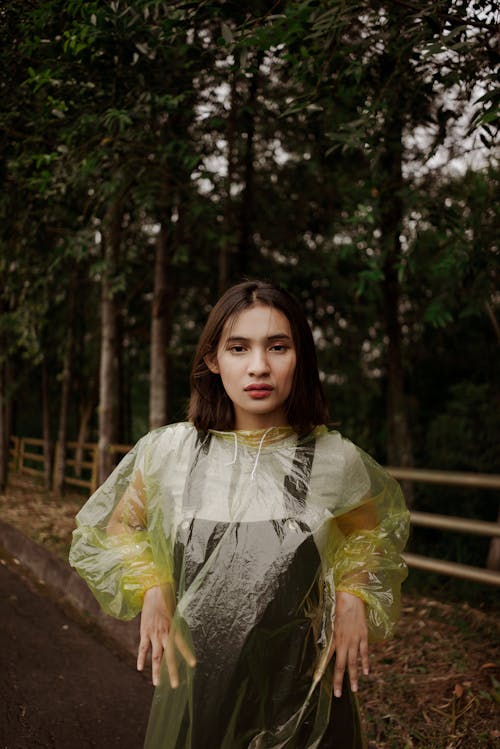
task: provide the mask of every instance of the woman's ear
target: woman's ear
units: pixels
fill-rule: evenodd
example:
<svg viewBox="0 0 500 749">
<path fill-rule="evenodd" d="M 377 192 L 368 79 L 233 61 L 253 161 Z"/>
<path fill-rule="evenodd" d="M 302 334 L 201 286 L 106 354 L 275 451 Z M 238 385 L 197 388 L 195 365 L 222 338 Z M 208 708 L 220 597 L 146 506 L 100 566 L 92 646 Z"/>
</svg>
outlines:
<svg viewBox="0 0 500 749">
<path fill-rule="evenodd" d="M 215 374 L 221 374 L 217 363 L 217 357 L 213 354 L 208 354 L 204 356 L 204 361 L 210 371 Z"/>
</svg>

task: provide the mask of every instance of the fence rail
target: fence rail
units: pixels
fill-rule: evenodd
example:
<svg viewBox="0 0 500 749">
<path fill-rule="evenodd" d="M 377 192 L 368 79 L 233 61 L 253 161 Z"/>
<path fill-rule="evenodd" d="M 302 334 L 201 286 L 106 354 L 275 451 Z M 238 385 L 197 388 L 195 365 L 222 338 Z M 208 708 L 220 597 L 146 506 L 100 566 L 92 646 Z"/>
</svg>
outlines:
<svg viewBox="0 0 500 749">
<path fill-rule="evenodd" d="M 483 489 L 500 489 L 500 475 L 443 471 L 424 469 L 394 467 L 390 466 L 387 471 L 399 480 Z M 98 466 L 98 444 L 69 442 L 66 447 L 71 457 L 67 455 L 65 462 L 64 483 L 85 489 L 92 493 L 97 488 Z M 466 565 L 446 560 L 432 558 L 410 553 L 403 554 L 406 564 L 413 568 L 468 580 L 500 586 L 500 572 Z M 437 529 L 445 531 L 500 538 L 500 523 L 489 522 L 481 520 L 414 511 L 410 515 L 412 525 Z M 43 439 L 11 437 L 9 454 L 11 470 L 23 474 L 44 476 Z M 108 449 L 114 455 L 123 455 L 131 449 L 131 445 L 113 444 Z M 59 445 L 55 446 L 54 476 L 57 470 L 60 457 Z M 87 477 L 82 477 L 82 471 L 87 472 Z M 84 453 L 88 453 L 88 459 L 84 458 Z"/>
<path fill-rule="evenodd" d="M 97 470 L 98 466 L 97 455 L 97 445 L 93 443 L 88 443 L 68 442 L 66 445 L 66 454 L 64 462 L 64 483 L 70 485 L 85 488 L 92 492 L 95 490 L 97 483 Z M 59 476 L 61 456 L 61 452 L 59 443 L 57 443 L 55 449 L 54 472 L 54 476 Z M 82 478 L 82 472 L 88 472 L 88 478 Z M 68 453 L 74 455 L 69 458 Z M 72 473 L 67 473 L 69 468 Z"/>
<path fill-rule="evenodd" d="M 387 471 L 400 481 L 414 481 L 418 483 L 427 483 L 458 486 L 469 488 L 500 489 L 500 475 L 492 474 L 473 473 L 411 468 L 394 467 L 388 466 Z"/>
<path fill-rule="evenodd" d="M 64 463 L 64 484 L 85 489 L 91 493 L 96 490 L 98 478 L 98 445 L 94 443 L 67 442 Z M 9 455 L 10 459 L 9 468 L 16 473 L 38 477 L 44 477 L 45 471 L 43 448 L 43 439 L 13 436 L 11 440 Z M 123 455 L 131 449 L 132 445 L 113 444 L 108 447 L 110 454 L 119 456 Z M 53 476 L 54 480 L 58 474 L 61 457 L 60 444 L 56 443 L 54 450 L 54 459 Z"/>
<path fill-rule="evenodd" d="M 435 514 L 416 511 L 411 511 L 411 518 L 412 524 L 418 526 L 458 532 L 475 535 L 481 535 L 493 537 L 500 537 L 500 524 L 492 522 L 484 521 L 473 519 L 468 519 L 452 516 Z"/>
<path fill-rule="evenodd" d="M 43 451 L 44 443 L 43 439 L 31 438 L 21 438 L 19 443 L 18 462 L 18 470 L 21 474 L 34 475 L 44 474 L 45 466 L 45 460 Z"/>
<path fill-rule="evenodd" d="M 403 557 L 408 565 L 413 568 L 459 578 L 475 582 L 485 583 L 500 586 L 500 572 L 471 566 L 445 560 L 428 557 L 409 553 L 404 553 Z"/>
</svg>

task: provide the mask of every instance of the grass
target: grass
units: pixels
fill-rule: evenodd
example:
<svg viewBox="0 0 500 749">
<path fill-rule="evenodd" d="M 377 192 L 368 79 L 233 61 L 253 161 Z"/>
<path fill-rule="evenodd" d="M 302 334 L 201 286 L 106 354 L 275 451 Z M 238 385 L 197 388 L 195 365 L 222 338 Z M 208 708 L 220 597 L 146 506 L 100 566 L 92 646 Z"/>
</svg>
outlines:
<svg viewBox="0 0 500 749">
<path fill-rule="evenodd" d="M 444 584 L 445 595 L 441 596 L 436 588 L 424 594 L 411 581 L 403 600 L 402 614 L 394 639 L 372 645 L 370 658 L 371 673 L 361 681 L 359 697 L 371 749 L 500 749 L 499 705 L 500 701 L 500 675 L 498 666 L 500 642 L 499 612 L 491 591 L 486 595 L 481 606 L 478 594 L 472 597 L 478 604 L 471 606 L 466 600 L 450 600 L 449 590 Z M 0 496 L 0 517 L 66 560 L 74 524 L 74 516 L 85 500 L 84 495 L 72 493 L 60 500 L 30 480 L 14 476 L 5 494 Z"/>
</svg>

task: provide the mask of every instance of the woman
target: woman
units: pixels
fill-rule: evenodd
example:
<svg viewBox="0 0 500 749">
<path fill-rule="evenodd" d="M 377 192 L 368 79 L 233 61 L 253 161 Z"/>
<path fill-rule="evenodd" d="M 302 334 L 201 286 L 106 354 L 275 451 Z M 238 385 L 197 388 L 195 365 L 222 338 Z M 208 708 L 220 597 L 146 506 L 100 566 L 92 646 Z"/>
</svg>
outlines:
<svg viewBox="0 0 500 749">
<path fill-rule="evenodd" d="M 258 749 L 331 747 L 353 749 L 364 746 L 356 698 L 359 657 L 364 674 L 368 672 L 368 637 L 388 637 L 397 617 L 400 585 L 407 572 L 400 555 L 408 533 L 408 514 L 398 485 L 368 456 L 327 426 L 328 416 L 319 376 L 312 334 L 299 304 L 286 292 L 269 283 L 249 281 L 230 288 L 214 307 L 200 338 L 192 370 L 188 421 L 158 429 L 143 438 L 78 514 L 70 560 L 108 613 L 127 620 L 142 610 L 138 668 L 142 669 L 150 648 L 155 692 L 145 744 L 148 749 Z"/>
</svg>

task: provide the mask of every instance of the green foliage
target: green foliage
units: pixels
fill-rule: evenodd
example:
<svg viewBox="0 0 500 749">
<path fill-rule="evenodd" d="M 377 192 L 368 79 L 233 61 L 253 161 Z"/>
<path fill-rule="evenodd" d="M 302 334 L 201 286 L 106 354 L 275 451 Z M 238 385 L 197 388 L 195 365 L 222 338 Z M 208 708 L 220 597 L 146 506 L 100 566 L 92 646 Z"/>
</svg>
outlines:
<svg viewBox="0 0 500 749">
<path fill-rule="evenodd" d="M 498 453 L 497 432 L 497 416 L 500 405 L 500 396 L 491 383 L 476 383 L 467 381 L 455 383 L 450 389 L 448 397 L 440 412 L 436 414 L 429 425 L 426 444 L 427 456 L 432 465 L 458 470 L 487 473 L 500 471 L 500 461 Z"/>
<path fill-rule="evenodd" d="M 39 408 L 23 408 L 24 394 L 38 391 L 40 357 L 45 357 L 53 374 L 51 397 L 58 404 L 58 383 L 69 326 L 73 329 L 76 351 L 72 436 L 77 432 L 82 406 L 92 398 L 98 367 L 100 282 L 108 272 L 120 320 L 122 440 L 136 439 L 147 425 L 150 307 L 155 246 L 161 226 L 168 245 L 172 308 L 170 355 L 171 417 L 182 418 L 187 396 L 189 363 L 202 324 L 217 295 L 223 257 L 228 263 L 227 284 L 245 275 L 275 278 L 296 294 L 305 306 L 317 340 L 320 366 L 334 421 L 348 435 L 385 461 L 387 442 L 387 326 L 385 296 L 390 257 L 399 293 L 397 314 L 407 392 L 405 403 L 412 427 L 417 465 L 491 472 L 498 433 L 493 421 L 497 400 L 498 346 L 487 309 L 498 315 L 498 238 L 497 87 L 494 8 L 489 2 L 438 1 L 412 4 L 326 0 L 251 4 L 193 2 L 45 0 L 37 4 L 6 3 L 2 13 L 1 79 L 0 208 L 0 356 L 14 361 L 19 372 L 17 423 L 35 434 L 40 432 Z M 113 200 L 121 204 L 120 245 L 111 267 L 104 259 L 108 213 Z M 480 498 L 470 497 L 474 512 L 481 514 Z M 477 417 L 485 427 L 479 439 L 473 422 Z M 450 509 L 457 494 L 449 493 L 442 501 Z M 467 152 L 469 146 L 482 157 L 475 163 Z"/>
</svg>

